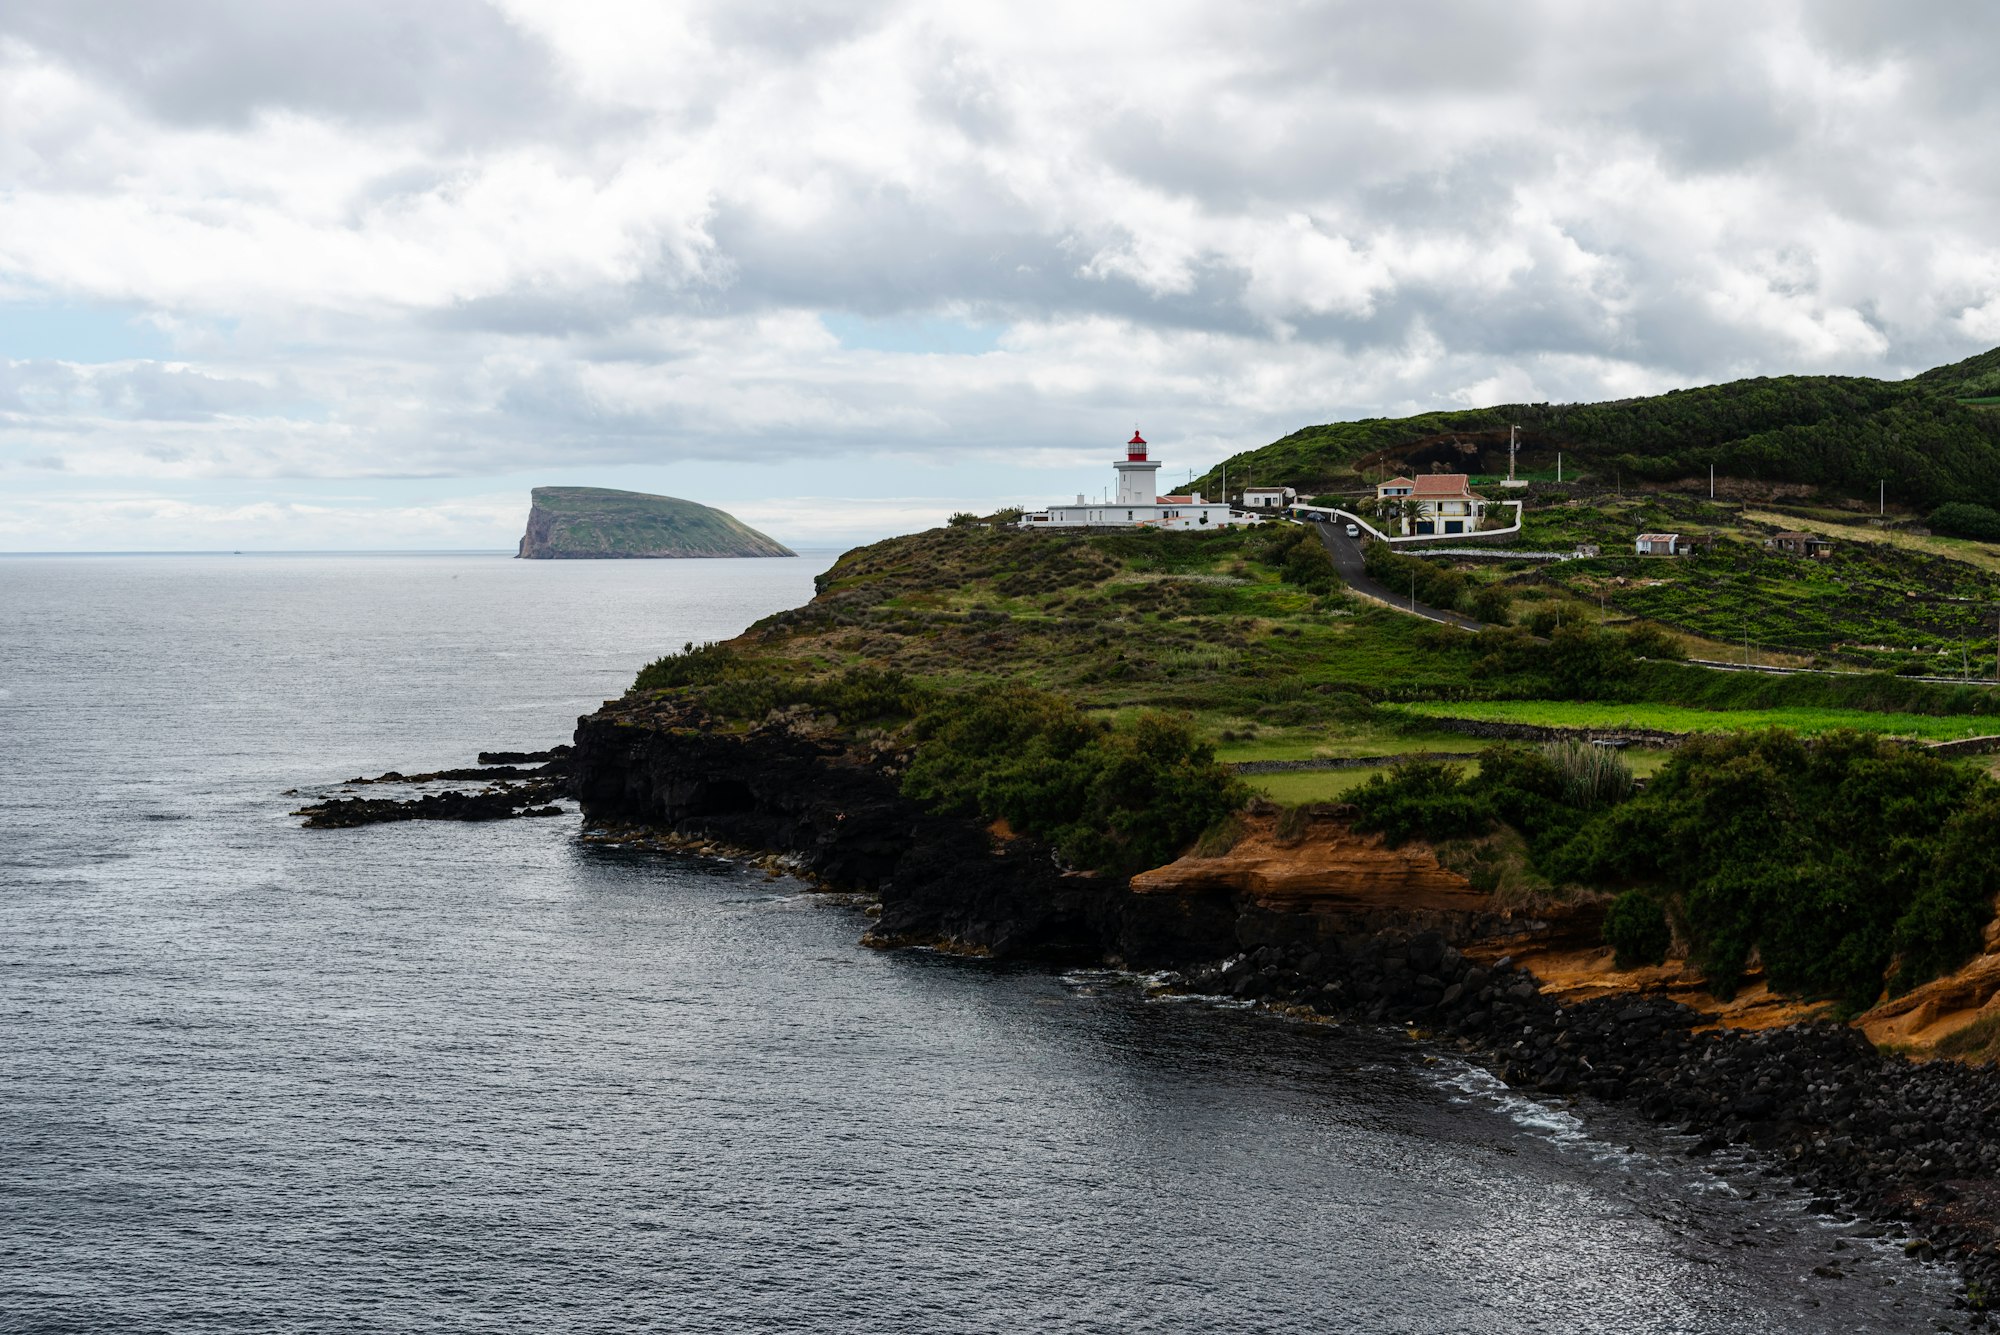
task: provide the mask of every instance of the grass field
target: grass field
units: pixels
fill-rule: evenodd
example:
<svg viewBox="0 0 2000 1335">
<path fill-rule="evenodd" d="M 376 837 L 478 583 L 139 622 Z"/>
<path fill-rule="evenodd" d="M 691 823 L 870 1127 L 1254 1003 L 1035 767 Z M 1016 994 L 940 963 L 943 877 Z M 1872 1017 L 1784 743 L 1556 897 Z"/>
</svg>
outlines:
<svg viewBox="0 0 2000 1335">
<path fill-rule="evenodd" d="M 1245 782 L 1271 800 L 1287 804 L 1339 800 L 1373 776 L 1387 771 L 1388 766 L 1372 768 L 1322 771 L 1296 771 L 1242 776 Z M 1647 778 L 1657 773 L 1673 754 L 1666 749 L 1633 747 L 1620 753 L 1636 777 Z M 1461 752 L 1478 749 L 1491 744 L 1480 739 L 1457 737 L 1455 746 L 1448 749 Z M 1479 774 L 1480 761 L 1471 760 L 1450 762 L 1460 767 L 1468 777 Z"/>
<path fill-rule="evenodd" d="M 1337 801 L 1384 770 L 1378 769 L 1350 769 L 1323 771 L 1297 771 L 1243 776 L 1246 783 L 1271 800 L 1290 805 L 1312 802 Z M 1477 773 L 1477 762 L 1460 762 L 1468 773 Z"/>
<path fill-rule="evenodd" d="M 1993 545 L 1966 539 L 1918 535 L 1866 526 L 1824 521 L 1800 516 L 1746 509 L 1743 516 L 1747 519 L 1812 533 L 1840 540 L 1886 545 L 1958 561 L 2000 573 L 2000 550 Z"/>
<path fill-rule="evenodd" d="M 1844 728 L 1930 740 L 1947 740 L 1995 733 L 1995 720 L 1819 708 L 1713 711 L 1666 705 L 1552 701 L 1496 701 L 1459 703 L 1384 705 L 1385 709 L 1416 716 L 1457 718 L 1477 721 L 1610 730 L 1628 728 L 1677 733 L 1720 732 L 1783 726 L 1810 735 Z"/>
<path fill-rule="evenodd" d="M 1386 727 L 1379 724 L 1345 723 L 1335 730 L 1322 727 L 1260 731 L 1253 739 L 1216 742 L 1217 758 L 1229 763 L 1266 760 L 1341 759 L 1369 756 L 1391 756 L 1414 752 L 1469 752 L 1483 750 L 1492 743 L 1443 730 Z"/>
</svg>

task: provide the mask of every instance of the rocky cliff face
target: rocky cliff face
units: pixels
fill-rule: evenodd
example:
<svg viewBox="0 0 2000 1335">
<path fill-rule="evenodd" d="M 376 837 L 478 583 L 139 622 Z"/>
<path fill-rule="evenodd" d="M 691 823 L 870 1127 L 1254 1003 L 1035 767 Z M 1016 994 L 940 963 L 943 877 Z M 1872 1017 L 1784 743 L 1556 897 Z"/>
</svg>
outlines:
<svg viewBox="0 0 2000 1335">
<path fill-rule="evenodd" d="M 830 886 L 878 895 L 883 910 L 871 936 L 883 944 L 934 944 L 978 954 L 1112 961 L 1146 969 L 1209 960 L 1268 945 L 1328 944 L 1343 936 L 1422 923 L 1461 941 L 1521 927 L 1492 911 L 1490 902 L 1420 849 L 1388 850 L 1334 822 L 1318 822 L 1298 848 L 1279 848 L 1261 823 L 1230 857 L 1184 860 L 1126 882 L 1063 871 L 1046 846 L 959 818 L 935 815 L 905 798 L 880 766 L 856 760 L 830 744 L 775 725 L 744 735 L 719 732 L 692 711 L 622 702 L 579 720 L 574 760 L 577 795 L 587 822 L 638 825 L 742 848 L 792 854 L 809 874 Z"/>
<path fill-rule="evenodd" d="M 1492 939 L 1534 930 L 1547 946 L 1580 949 L 1575 924 L 1512 921 L 1422 848 L 1387 849 L 1328 817 L 1283 837 L 1272 819 L 1252 817 L 1248 835 L 1222 858 L 1187 858 L 1125 882 L 1063 873 L 1042 845 L 916 807 L 884 771 L 802 731 L 773 726 L 744 735 L 717 732 L 695 713 L 625 701 L 580 720 L 573 759 L 576 790 L 588 821 L 636 824 L 745 849 L 788 853 L 825 884 L 876 893 L 883 907 L 873 937 L 884 944 L 936 944 L 981 954 L 1107 960 L 1141 968 L 1179 968 L 1185 988 L 1308 1013 L 1414 1025 L 1482 1060 L 1516 1088 L 1622 1102 L 1659 1123 L 1702 1128 L 1697 1157 L 1734 1145 L 1768 1153 L 1772 1169 L 1816 1193 L 1812 1209 L 1908 1221 L 1913 1257 L 1955 1261 L 1979 1304 L 2000 1285 L 2000 1073 L 1940 1061 L 1917 1066 L 1876 1052 L 1857 1030 L 1830 1024 L 1743 1031 L 1666 996 L 1601 995 L 1566 1006 L 1513 957 L 1524 942 Z M 1996 990 L 1981 988 L 1926 998 L 1928 1008 L 1987 1006 Z M 1814 1275 L 1842 1279 L 1837 1259 Z"/>
</svg>

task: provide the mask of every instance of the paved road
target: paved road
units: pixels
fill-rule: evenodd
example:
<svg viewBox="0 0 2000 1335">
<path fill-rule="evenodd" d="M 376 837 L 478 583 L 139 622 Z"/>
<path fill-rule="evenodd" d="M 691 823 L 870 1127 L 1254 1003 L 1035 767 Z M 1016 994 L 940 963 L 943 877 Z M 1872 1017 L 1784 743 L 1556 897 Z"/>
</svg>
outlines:
<svg viewBox="0 0 2000 1335">
<path fill-rule="evenodd" d="M 1360 541 L 1347 537 L 1341 523 L 1318 523 L 1317 527 L 1340 575 L 1351 589 L 1406 613 L 1471 631 L 1484 629 L 1483 623 L 1453 612 L 1444 611 L 1414 602 L 1409 591 L 1393 592 L 1366 575 Z"/>
</svg>

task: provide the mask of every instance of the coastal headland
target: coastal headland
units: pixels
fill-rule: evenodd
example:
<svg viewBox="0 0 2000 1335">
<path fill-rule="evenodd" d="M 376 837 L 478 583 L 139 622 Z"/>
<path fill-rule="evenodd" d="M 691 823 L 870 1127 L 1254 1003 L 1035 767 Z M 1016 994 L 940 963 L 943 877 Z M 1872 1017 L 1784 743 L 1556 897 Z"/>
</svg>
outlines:
<svg viewBox="0 0 2000 1335">
<path fill-rule="evenodd" d="M 2000 551 L 1944 532 L 1911 506 L 1869 517 L 1833 480 L 1724 476 L 1712 500 L 1673 475 L 1636 486 L 1594 462 L 1524 488 L 1523 552 L 1421 557 L 1368 543 L 1371 579 L 1484 627 L 1441 625 L 1345 591 L 1330 526 L 1284 518 L 1218 532 L 1025 532 L 1003 514 L 855 549 L 819 578 L 817 597 L 722 644 L 687 646 L 644 669 L 627 695 L 578 721 L 573 790 L 595 835 L 758 858 L 870 901 L 872 943 L 1162 971 L 1163 986 L 1242 998 L 1299 1015 L 1405 1024 L 1541 1094 L 1615 1100 L 1694 1135 L 1696 1154 L 1739 1145 L 1812 1190 L 1818 1207 L 1906 1229 L 1909 1252 L 1958 1266 L 1968 1307 L 1984 1310 L 2000 1271 L 2000 1078 L 1986 1065 L 2000 1037 L 1992 737 L 2000 733 L 1991 644 L 1969 634 Z M 1379 422 L 1311 464 L 1303 504 L 1367 507 L 1376 475 L 1404 466 Z M 1861 395 L 1854 413 L 1926 411 L 1984 439 L 1992 416 L 1934 386 Z M 1747 395 L 1766 414 L 1817 414 L 1800 459 L 1841 435 L 1821 388 Z M 1731 663 L 1721 621 L 1754 605 L 1753 645 Z M 1927 505 L 1955 505 L 1971 481 L 1934 467 Z M 1672 528 L 1675 557 L 1633 551 L 1634 531 Z M 1402 424 L 1412 455 L 1441 448 L 1435 421 Z M 1682 445 L 1668 439 L 1660 471 L 1680 471 Z M 1270 448 L 1295 466 L 1304 433 Z M 1807 553 L 1801 534 L 1839 535 Z"/>
</svg>

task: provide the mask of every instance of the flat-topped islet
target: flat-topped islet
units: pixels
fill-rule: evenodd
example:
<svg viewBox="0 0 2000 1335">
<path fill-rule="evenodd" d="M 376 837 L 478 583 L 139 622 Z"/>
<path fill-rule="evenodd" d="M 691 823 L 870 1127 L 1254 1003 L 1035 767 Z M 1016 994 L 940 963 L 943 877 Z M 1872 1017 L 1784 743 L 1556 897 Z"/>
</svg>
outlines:
<svg viewBox="0 0 2000 1335">
<path fill-rule="evenodd" d="M 528 559 L 657 559 L 755 557 L 792 557 L 796 553 L 724 511 L 684 499 L 612 489 L 583 487 L 534 487 L 527 527 L 516 555 Z"/>
</svg>

